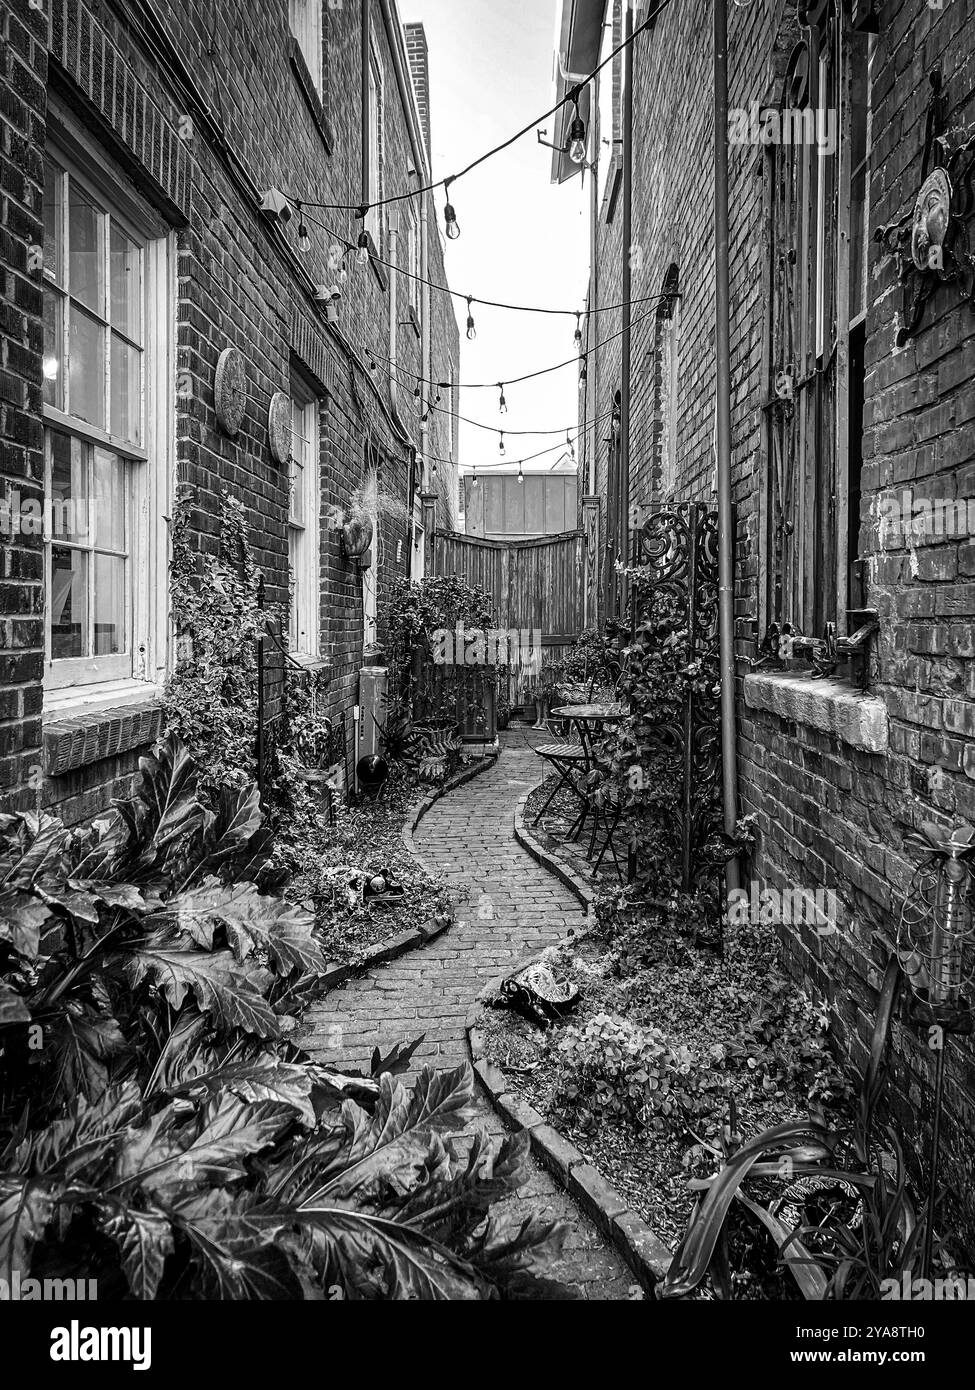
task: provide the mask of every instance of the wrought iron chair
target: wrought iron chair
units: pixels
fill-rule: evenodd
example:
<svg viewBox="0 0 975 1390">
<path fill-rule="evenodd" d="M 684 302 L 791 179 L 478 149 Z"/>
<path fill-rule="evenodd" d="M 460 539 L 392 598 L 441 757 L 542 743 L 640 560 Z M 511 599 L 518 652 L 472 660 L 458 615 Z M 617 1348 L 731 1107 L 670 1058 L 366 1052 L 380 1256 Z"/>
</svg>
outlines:
<svg viewBox="0 0 975 1390">
<path fill-rule="evenodd" d="M 564 721 L 548 719 L 545 726 L 553 736 L 553 742 L 541 744 L 535 747 L 534 752 L 552 767 L 560 778 L 534 819 L 534 824 L 538 823 L 562 788 L 567 784 L 579 801 L 582 814 L 572 826 L 571 835 L 584 820 L 587 809 L 586 798 L 576 785 L 576 773 L 585 769 L 587 761 L 586 751 L 581 743 L 561 734 L 558 730 L 564 725 Z"/>
</svg>

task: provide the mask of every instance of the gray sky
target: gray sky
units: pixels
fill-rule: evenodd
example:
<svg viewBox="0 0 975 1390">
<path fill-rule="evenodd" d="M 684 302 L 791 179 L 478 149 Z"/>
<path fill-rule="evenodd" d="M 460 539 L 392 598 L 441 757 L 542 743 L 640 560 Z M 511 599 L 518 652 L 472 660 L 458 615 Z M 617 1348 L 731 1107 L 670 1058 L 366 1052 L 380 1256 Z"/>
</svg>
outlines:
<svg viewBox="0 0 975 1390">
<path fill-rule="evenodd" d="M 424 22 L 430 51 L 431 115 L 434 178 L 447 176 L 514 133 L 554 103 L 554 56 L 559 0 L 400 0 L 402 20 Z M 446 246 L 447 275 L 452 288 L 490 299 L 557 307 L 583 307 L 587 280 L 589 186 L 577 178 L 561 189 L 550 184 L 551 154 L 532 133 L 456 183 L 451 190 L 462 237 Z M 455 301 L 461 332 L 461 381 L 497 381 L 574 357 L 574 319 L 521 314 L 475 306 L 476 342 L 465 339 L 466 304 Z M 578 373 L 573 367 L 507 390 L 508 415 L 499 415 L 497 390 L 461 391 L 461 413 L 497 428 L 528 429 L 573 426 L 577 418 Z M 498 437 L 461 424 L 461 458 L 464 469 L 499 462 Z M 505 440 L 509 462 L 559 441 L 556 437 Z M 443 194 L 439 189 L 436 198 L 441 229 Z"/>
</svg>

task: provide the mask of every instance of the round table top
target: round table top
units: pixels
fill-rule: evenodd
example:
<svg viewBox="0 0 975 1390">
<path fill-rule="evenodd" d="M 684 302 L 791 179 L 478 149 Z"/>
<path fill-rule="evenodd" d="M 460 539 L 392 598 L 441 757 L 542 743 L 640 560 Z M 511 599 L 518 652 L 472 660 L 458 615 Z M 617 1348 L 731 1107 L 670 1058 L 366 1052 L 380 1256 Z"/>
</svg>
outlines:
<svg viewBox="0 0 975 1390">
<path fill-rule="evenodd" d="M 558 718 L 588 720 L 607 722 L 613 722 L 618 721 L 625 717 L 626 711 L 618 706 L 594 704 L 580 704 L 553 708 L 550 712 L 551 716 Z"/>
</svg>

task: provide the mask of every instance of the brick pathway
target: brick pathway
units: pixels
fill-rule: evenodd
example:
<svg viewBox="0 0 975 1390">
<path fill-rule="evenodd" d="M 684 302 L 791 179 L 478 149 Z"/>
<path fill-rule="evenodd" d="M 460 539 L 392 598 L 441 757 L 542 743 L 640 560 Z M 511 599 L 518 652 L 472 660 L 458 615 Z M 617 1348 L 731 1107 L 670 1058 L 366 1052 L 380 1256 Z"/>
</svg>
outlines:
<svg viewBox="0 0 975 1390">
<path fill-rule="evenodd" d="M 495 766 L 437 802 L 420 823 L 416 845 L 428 863 L 444 873 L 457 902 L 457 922 L 438 940 L 333 991 L 306 1017 L 316 1028 L 316 1037 L 304 1045 L 332 1063 L 367 1070 L 373 1047 L 426 1034 L 415 1060 L 447 1068 L 468 1059 L 464 1026 L 466 1015 L 483 986 L 527 955 L 559 939 L 585 919 L 576 899 L 562 884 L 537 865 L 512 837 L 513 808 L 519 797 L 539 780 L 540 766 L 531 746 L 543 736 L 520 728 L 502 736 L 502 754 Z M 556 1182 L 533 1162 L 531 1180 L 512 1204 L 513 1211 L 562 1218 L 572 1226 L 561 1260 L 552 1269 L 553 1276 L 578 1285 L 589 1299 L 624 1299 L 635 1280 L 615 1251 Z M 475 1123 L 495 1134 L 503 1132 L 503 1124 L 478 1089 Z"/>
</svg>

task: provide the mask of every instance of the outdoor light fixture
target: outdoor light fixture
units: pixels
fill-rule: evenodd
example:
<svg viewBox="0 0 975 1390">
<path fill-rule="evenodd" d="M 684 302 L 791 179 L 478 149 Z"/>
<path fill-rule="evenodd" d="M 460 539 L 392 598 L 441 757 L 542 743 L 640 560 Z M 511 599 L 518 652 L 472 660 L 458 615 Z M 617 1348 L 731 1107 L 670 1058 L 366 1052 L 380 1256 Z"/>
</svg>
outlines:
<svg viewBox="0 0 975 1390">
<path fill-rule="evenodd" d="M 524 476 L 522 470 L 522 466 L 520 462 L 519 466 L 517 478 L 517 482 L 520 484 L 524 484 Z"/>
<path fill-rule="evenodd" d="M 499 409 L 500 413 L 505 414 L 507 413 L 507 405 L 504 391 L 504 387 L 502 383 L 499 383 L 500 396 L 499 405 Z"/>
<path fill-rule="evenodd" d="M 357 261 L 360 266 L 364 266 L 368 265 L 370 258 L 369 234 L 364 228 L 359 235 L 357 243 Z"/>
<path fill-rule="evenodd" d="M 580 375 L 580 386 L 584 386 L 588 380 L 587 359 L 585 355 L 581 358 Z"/>
<path fill-rule="evenodd" d="M 473 297 L 469 296 L 467 300 L 468 306 L 468 312 L 466 328 L 466 336 L 469 341 L 476 340 L 476 328 L 472 312 Z"/>
<path fill-rule="evenodd" d="M 587 128 L 579 110 L 579 89 L 574 94 L 575 114 L 570 127 L 569 132 L 567 152 L 571 161 L 578 165 L 584 164 L 586 157 Z"/>
<path fill-rule="evenodd" d="M 576 312 L 576 328 L 574 334 L 574 343 L 577 349 L 581 348 L 583 339 L 581 328 L 581 312 Z"/>
<path fill-rule="evenodd" d="M 297 249 L 303 255 L 307 255 L 311 249 L 311 241 L 307 226 L 304 221 L 301 209 L 301 203 L 296 204 L 299 220 L 297 236 Z"/>
<path fill-rule="evenodd" d="M 450 178 L 444 181 L 444 187 L 447 194 L 447 201 L 444 208 L 445 230 L 447 238 L 455 241 L 460 235 L 460 228 L 457 221 L 456 212 L 450 200 L 449 190 L 454 178 Z"/>
<path fill-rule="evenodd" d="M 414 400 L 419 401 L 422 395 L 419 382 L 418 382 L 414 391 L 413 396 Z"/>
<path fill-rule="evenodd" d="M 504 435 L 501 431 L 499 446 L 499 451 L 501 456 L 504 457 L 505 455 Z"/>
<path fill-rule="evenodd" d="M 567 432 L 566 439 L 566 443 L 570 458 L 574 461 L 576 456 L 573 442 Z"/>
<path fill-rule="evenodd" d="M 472 476 L 471 484 L 472 488 L 477 488 L 479 485 L 479 480 L 477 476 L 476 469 L 475 465 Z"/>
</svg>

